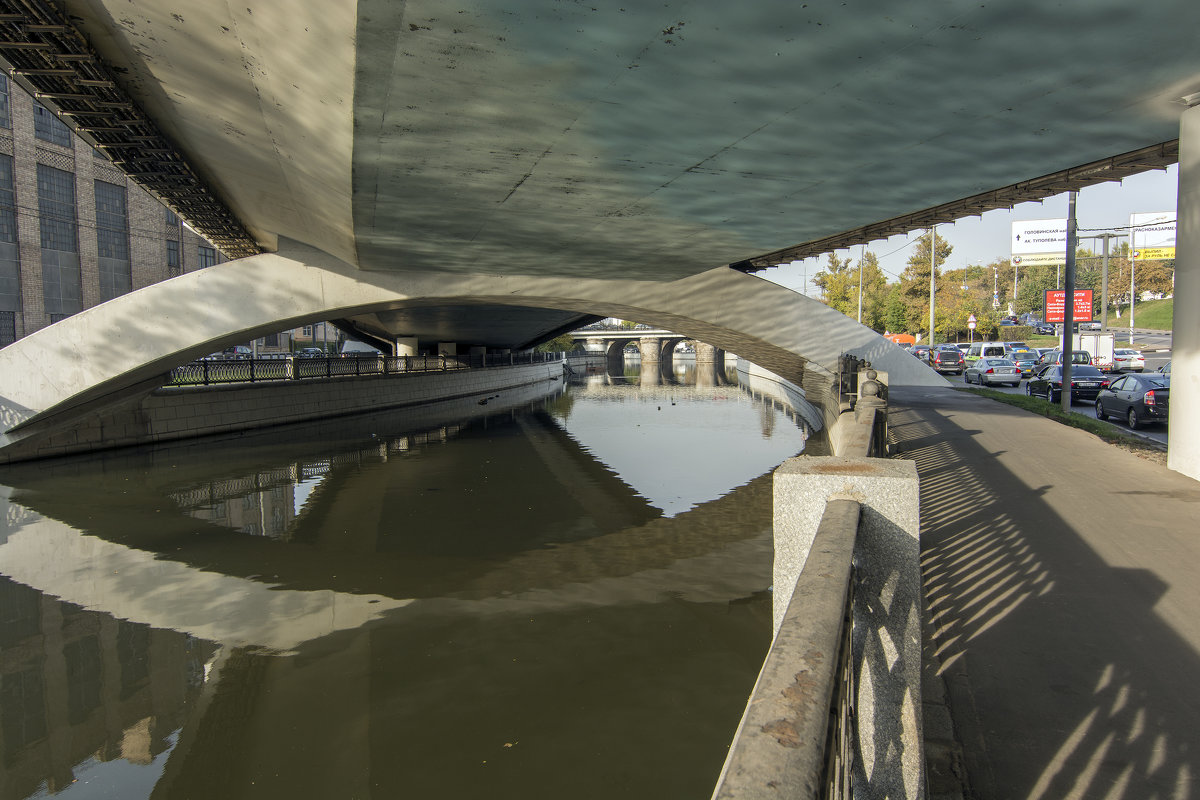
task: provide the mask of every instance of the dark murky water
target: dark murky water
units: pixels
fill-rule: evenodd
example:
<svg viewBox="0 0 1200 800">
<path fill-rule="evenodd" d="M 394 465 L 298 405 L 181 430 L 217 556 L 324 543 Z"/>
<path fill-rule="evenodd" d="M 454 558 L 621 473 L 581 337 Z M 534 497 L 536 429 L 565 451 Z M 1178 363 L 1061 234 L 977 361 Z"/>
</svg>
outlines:
<svg viewBox="0 0 1200 800">
<path fill-rule="evenodd" d="M 732 370 L 698 388 L 691 369 L 652 382 L 595 376 L 566 389 L 559 383 L 469 400 L 245 438 L 6 469 L 0 478 L 0 800 L 53 795 L 70 798 L 667 798 L 708 797 L 770 638 L 770 470 L 805 447 L 805 432 L 792 415 L 738 387 Z"/>
</svg>

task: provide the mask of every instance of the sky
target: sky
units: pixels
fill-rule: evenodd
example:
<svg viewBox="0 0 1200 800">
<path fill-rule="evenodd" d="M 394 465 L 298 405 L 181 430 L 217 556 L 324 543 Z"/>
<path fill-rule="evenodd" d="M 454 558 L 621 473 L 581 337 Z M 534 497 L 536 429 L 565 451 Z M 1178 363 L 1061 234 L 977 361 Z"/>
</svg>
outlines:
<svg viewBox="0 0 1200 800">
<path fill-rule="evenodd" d="M 1128 226 L 1131 213 L 1152 212 L 1172 212 L 1176 209 L 1178 173 L 1177 164 L 1165 170 L 1153 170 L 1135 175 L 1118 182 L 1105 183 L 1080 190 L 1077 197 L 1076 215 L 1081 247 L 1093 246 L 1099 251 L 1100 243 L 1086 240 L 1085 236 L 1110 230 L 1115 233 Z M 1009 258 L 1013 221 L 1060 219 L 1067 217 L 1068 195 L 1064 193 L 1039 202 L 1022 203 L 1011 210 L 1001 209 L 937 226 L 937 233 L 954 247 L 943 268 L 952 269 Z M 889 281 L 894 282 L 904 270 L 917 242 L 926 232 L 921 230 L 869 243 L 865 249 L 874 253 Z M 815 297 L 821 293 L 811 280 L 828 262 L 827 255 L 756 273 L 769 280 Z M 857 265 L 863 247 L 857 246 L 836 252 L 840 258 L 851 257 Z"/>
</svg>

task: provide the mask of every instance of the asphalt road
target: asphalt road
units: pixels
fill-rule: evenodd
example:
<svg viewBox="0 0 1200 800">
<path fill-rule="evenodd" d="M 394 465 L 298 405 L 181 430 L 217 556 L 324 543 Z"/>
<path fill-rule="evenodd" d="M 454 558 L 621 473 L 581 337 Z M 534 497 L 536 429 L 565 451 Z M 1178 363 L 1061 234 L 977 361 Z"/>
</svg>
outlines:
<svg viewBox="0 0 1200 800">
<path fill-rule="evenodd" d="M 1128 427 L 1122 423 L 1107 421 L 1105 422 L 1122 432 L 1154 440 L 1165 445 L 1167 441 L 1167 425 L 1153 425 L 1131 432 Z M 1170 359 L 1170 350 L 1155 352 L 1148 350 L 1153 345 L 1144 345 L 1148 349 L 1142 350 L 1145 360 L 1145 372 L 1153 372 Z M 993 385 L 988 388 L 1007 393 L 1025 394 L 1028 379 L 1024 379 L 1019 387 Z M 1073 411 L 1095 418 L 1095 408 L 1093 402 L 1080 402 L 1073 405 Z M 958 385 L 965 385 L 962 376 L 946 375 L 944 377 L 952 383 Z M 1167 342 L 1169 346 L 1170 335 L 1166 334 Z"/>
</svg>

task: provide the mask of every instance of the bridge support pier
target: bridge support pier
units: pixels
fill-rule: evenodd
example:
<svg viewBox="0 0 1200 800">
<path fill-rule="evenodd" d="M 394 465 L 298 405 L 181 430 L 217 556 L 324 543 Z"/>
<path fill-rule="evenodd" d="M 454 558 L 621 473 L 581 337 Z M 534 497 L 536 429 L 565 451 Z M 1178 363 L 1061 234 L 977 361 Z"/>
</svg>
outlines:
<svg viewBox="0 0 1200 800">
<path fill-rule="evenodd" d="M 643 372 L 652 362 L 656 367 L 662 360 L 661 350 L 662 348 L 662 340 L 658 337 L 645 337 L 638 340 Z"/>
<path fill-rule="evenodd" d="M 1192 105 L 1181 115 L 1177 218 L 1177 245 L 1175 265 L 1175 292 L 1172 346 L 1172 382 L 1167 464 L 1171 469 L 1200 481 L 1200 248 L 1200 96 L 1189 97 Z"/>
</svg>

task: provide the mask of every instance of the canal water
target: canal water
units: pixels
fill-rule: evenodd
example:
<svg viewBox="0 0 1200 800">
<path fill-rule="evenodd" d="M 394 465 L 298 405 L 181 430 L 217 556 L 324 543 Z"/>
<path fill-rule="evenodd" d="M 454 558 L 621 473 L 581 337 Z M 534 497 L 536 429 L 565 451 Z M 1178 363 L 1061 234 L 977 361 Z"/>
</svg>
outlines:
<svg viewBox="0 0 1200 800">
<path fill-rule="evenodd" d="M 820 447 L 799 415 L 742 387 L 731 367 L 700 382 L 693 364 L 644 380 L 635 367 L 618 375 L 585 374 L 535 387 L 239 438 L 4 468 L 0 480 L 0 800 L 29 798 L 705 798 L 711 791 L 770 639 L 771 470 L 787 457 Z"/>
</svg>

